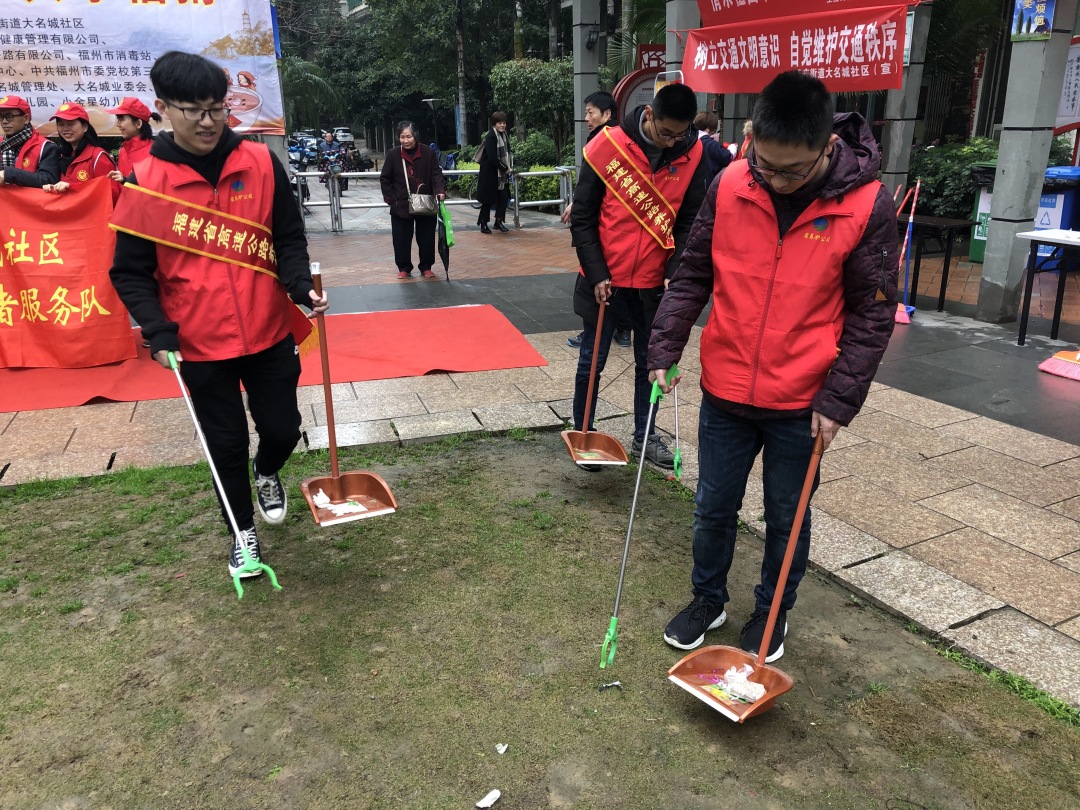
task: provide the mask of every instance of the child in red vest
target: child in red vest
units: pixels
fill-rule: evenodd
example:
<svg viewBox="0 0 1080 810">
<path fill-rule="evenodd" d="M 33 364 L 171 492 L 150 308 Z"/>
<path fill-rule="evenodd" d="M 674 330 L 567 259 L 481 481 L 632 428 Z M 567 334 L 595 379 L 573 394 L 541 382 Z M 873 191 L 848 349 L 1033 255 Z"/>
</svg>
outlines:
<svg viewBox="0 0 1080 810">
<path fill-rule="evenodd" d="M 726 621 L 727 577 L 735 546 L 739 511 L 754 458 L 763 450 L 766 536 L 762 578 L 754 593 L 754 611 L 740 634 L 742 650 L 758 653 L 815 438 L 820 432 L 825 445 L 859 412 L 892 332 L 896 307 L 897 241 L 896 211 L 890 193 L 876 180 L 880 154 L 867 122 L 857 114 L 833 115 L 831 97 L 820 79 L 793 70 L 777 76 L 759 95 L 753 115 L 753 140 L 746 160 L 733 162 L 712 185 L 656 317 L 647 361 L 652 375 L 668 391 L 665 370 L 680 359 L 694 323 L 711 297 L 713 305 L 700 344 L 702 399 L 699 418 L 699 471 L 693 539 L 693 601 L 667 624 L 664 639 L 683 651 L 699 646 L 708 632 Z M 781 611 L 765 659 L 771 662 L 783 655 L 787 620 L 809 557 L 810 511 L 806 512 L 782 600 Z"/>
<path fill-rule="evenodd" d="M 301 367 L 291 322 L 295 302 L 318 312 L 327 310 L 327 298 L 314 293 L 303 225 L 284 167 L 265 145 L 245 141 L 225 126 L 227 82 L 221 68 L 201 56 L 173 51 L 160 56 L 150 72 L 158 112 L 170 119 L 172 130 L 155 138 L 148 157 L 135 166 L 133 181 L 121 195 L 111 225 L 118 231 L 111 279 L 125 306 L 140 325 L 154 359 L 168 368 L 168 352 L 174 352 L 223 484 L 224 492 L 242 534 L 232 540 L 228 568 L 231 576 L 242 568 L 244 546 L 257 563 L 262 555 L 255 529 L 250 476 L 254 476 L 258 509 L 265 522 L 276 526 L 286 519 L 287 497 L 278 474 L 299 441 L 301 420 L 295 395 Z M 248 464 L 249 432 L 240 385 L 244 388 L 259 441 L 255 458 Z"/>
</svg>

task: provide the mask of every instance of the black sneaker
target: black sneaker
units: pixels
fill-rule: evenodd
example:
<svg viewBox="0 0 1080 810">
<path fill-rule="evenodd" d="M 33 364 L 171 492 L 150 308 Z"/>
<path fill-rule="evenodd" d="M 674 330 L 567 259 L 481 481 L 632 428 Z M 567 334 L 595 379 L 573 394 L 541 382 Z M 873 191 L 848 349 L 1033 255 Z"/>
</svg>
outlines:
<svg viewBox="0 0 1080 810">
<path fill-rule="evenodd" d="M 234 576 L 245 564 L 242 544 L 248 549 L 252 562 L 257 563 L 261 562 L 260 548 L 254 525 L 250 528 L 242 530 L 239 538 L 233 538 L 232 548 L 229 559 L 228 570 L 230 576 Z M 239 574 L 240 578 L 249 578 L 261 575 L 261 570 L 244 571 Z"/>
<path fill-rule="evenodd" d="M 688 650 L 695 649 L 703 643 L 706 631 L 716 629 L 723 625 L 727 617 L 722 604 L 716 604 L 706 601 L 703 597 L 695 596 L 692 602 L 671 620 L 665 629 L 664 640 L 670 645 L 679 649 Z"/>
<path fill-rule="evenodd" d="M 263 476 L 258 473 L 253 458 L 252 463 L 252 470 L 254 477 L 258 509 L 265 522 L 271 525 L 279 525 L 284 522 L 287 510 L 287 502 L 286 493 L 277 474 L 270 476 Z"/>
<path fill-rule="evenodd" d="M 646 447 L 644 457 L 658 467 L 665 470 L 674 470 L 674 455 L 659 435 L 654 434 L 649 437 Z M 632 443 L 632 453 L 640 458 L 642 451 L 642 444 L 640 440 L 634 439 Z"/>
<path fill-rule="evenodd" d="M 615 335 L 615 340 L 620 347 L 627 348 L 631 347 L 631 330 L 627 329 L 616 330 Z"/>
<path fill-rule="evenodd" d="M 769 611 L 763 610 L 754 613 L 742 630 L 739 647 L 748 653 L 755 655 L 759 652 L 766 627 Z M 784 653 L 783 641 L 788 629 L 786 618 L 786 611 L 781 610 L 778 615 L 775 627 L 770 641 L 769 650 L 765 659 L 765 663 L 770 663 L 782 657 Z"/>
<path fill-rule="evenodd" d="M 567 339 L 567 343 L 569 347 L 577 349 L 580 348 L 582 340 L 583 332 L 575 336 L 571 337 Z"/>
</svg>

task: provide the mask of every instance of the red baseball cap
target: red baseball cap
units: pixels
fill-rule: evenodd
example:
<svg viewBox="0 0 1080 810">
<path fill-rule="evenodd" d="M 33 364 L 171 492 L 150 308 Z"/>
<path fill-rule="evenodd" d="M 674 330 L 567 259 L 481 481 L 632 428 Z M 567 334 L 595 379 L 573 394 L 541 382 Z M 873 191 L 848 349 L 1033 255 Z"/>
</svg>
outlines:
<svg viewBox="0 0 1080 810">
<path fill-rule="evenodd" d="M 115 115 L 128 115 L 145 122 L 150 120 L 151 112 L 149 108 L 136 97 L 124 97 L 118 107 L 106 110 L 106 112 Z"/>
<path fill-rule="evenodd" d="M 31 113 L 30 107 L 27 101 L 19 96 L 11 95 L 6 95 L 0 98 L 0 109 L 16 109 L 29 116 Z"/>
<path fill-rule="evenodd" d="M 71 121 L 80 119 L 89 122 L 89 117 L 87 112 L 83 106 L 74 102 L 65 102 L 59 106 L 51 118 L 52 120 L 59 119 Z"/>
</svg>

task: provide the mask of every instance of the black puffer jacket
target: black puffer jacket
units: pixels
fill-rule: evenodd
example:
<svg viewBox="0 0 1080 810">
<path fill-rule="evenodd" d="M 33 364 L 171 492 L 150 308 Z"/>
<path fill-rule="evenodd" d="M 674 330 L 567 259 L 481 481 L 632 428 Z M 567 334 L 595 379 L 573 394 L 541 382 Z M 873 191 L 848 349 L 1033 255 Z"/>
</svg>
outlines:
<svg viewBox="0 0 1080 810">
<path fill-rule="evenodd" d="M 839 344 L 840 354 L 812 403 L 812 409 L 846 426 L 861 408 L 892 333 L 897 303 L 897 264 L 894 258 L 887 265 L 884 285 L 882 281 L 881 266 L 883 251 L 890 257 L 897 257 L 896 209 L 892 197 L 884 187 L 880 188 L 861 241 L 843 263 L 843 280 L 846 315 Z M 694 224 L 680 262 L 661 303 L 653 324 L 647 361 L 650 369 L 666 369 L 680 359 L 694 324 L 710 298 L 714 281 L 712 250 L 717 191 L 720 174 L 711 186 Z M 864 119 L 856 113 L 835 115 L 834 132 L 841 138 L 834 146 L 832 161 L 818 195 L 826 199 L 838 197 L 851 189 L 876 180 L 880 159 L 877 143 Z M 783 233 L 799 217 L 792 204 L 781 195 L 774 195 L 779 233 Z M 721 225 L 726 228 L 739 228 L 739 223 L 728 220 Z M 754 171 L 754 182 L 763 183 L 763 179 Z"/>
</svg>

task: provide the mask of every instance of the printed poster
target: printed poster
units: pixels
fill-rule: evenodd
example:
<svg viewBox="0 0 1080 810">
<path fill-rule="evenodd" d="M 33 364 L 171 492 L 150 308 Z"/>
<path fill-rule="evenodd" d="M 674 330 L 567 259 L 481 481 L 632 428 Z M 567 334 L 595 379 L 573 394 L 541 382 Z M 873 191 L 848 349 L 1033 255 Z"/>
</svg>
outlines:
<svg viewBox="0 0 1080 810">
<path fill-rule="evenodd" d="M 270 0 L 0 0 L 0 93 L 23 96 L 31 106 L 33 123 L 47 137 L 56 131 L 48 117 L 66 100 L 84 105 L 99 135 L 119 135 L 113 117 L 104 111 L 117 106 L 123 97 L 136 96 L 153 109 L 154 94 L 149 76 L 154 61 L 167 50 L 195 52 L 221 65 L 230 81 L 226 104 L 233 110 L 228 124 L 240 134 L 284 134 L 283 106 L 277 70 Z"/>
<path fill-rule="evenodd" d="M 1015 0 L 1014 11 L 1010 31 L 1011 41 L 1049 40 L 1051 34 L 1055 5 L 1055 0 Z"/>
</svg>

